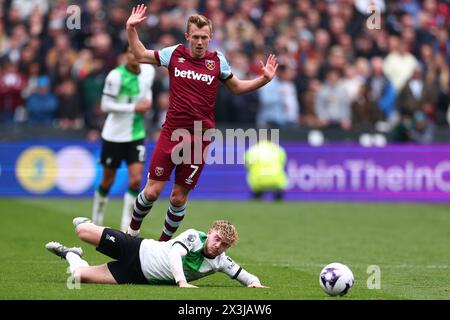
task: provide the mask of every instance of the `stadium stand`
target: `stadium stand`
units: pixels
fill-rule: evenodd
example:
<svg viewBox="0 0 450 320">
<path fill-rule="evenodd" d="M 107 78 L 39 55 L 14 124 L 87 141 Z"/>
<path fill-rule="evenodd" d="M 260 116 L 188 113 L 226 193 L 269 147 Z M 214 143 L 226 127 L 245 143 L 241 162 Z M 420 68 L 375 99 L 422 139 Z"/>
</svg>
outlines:
<svg viewBox="0 0 450 320">
<path fill-rule="evenodd" d="M 205 0 L 152 0 L 147 3 L 149 16 L 141 31 L 146 47 L 157 49 L 184 41 L 185 22 L 190 14 L 198 12 L 210 18 L 214 24 L 214 37 L 209 49 L 221 49 L 229 58 L 233 72 L 244 79 L 257 73 L 259 61 L 270 52 L 276 52 L 281 66 L 278 79 L 272 92 L 278 99 L 269 102 L 263 92 L 236 97 L 222 88 L 217 100 L 216 118 L 219 125 L 280 127 L 286 137 L 305 139 L 309 131 L 315 129 L 332 131 L 331 137 L 357 139 L 362 132 L 378 132 L 387 137 L 388 141 L 426 143 L 447 140 L 449 99 L 450 25 L 450 1 L 425 0 L 379 1 L 354 0 L 319 1 Z M 74 134 L 95 141 L 104 119 L 99 107 L 102 86 L 107 72 L 120 62 L 122 49 L 127 45 L 125 23 L 132 6 L 142 1 L 107 1 L 95 0 L 75 1 L 59 0 L 55 1 L 37 0 L 30 1 L 2 0 L 0 4 L 0 122 L 5 131 L 26 133 L 44 127 L 44 135 L 56 129 L 57 136 Z M 34 123 L 29 103 L 38 89 L 38 80 L 44 76 L 50 79 L 50 94 L 56 96 L 58 102 L 49 125 Z M 154 93 L 155 108 L 148 118 L 154 131 L 163 121 L 168 86 L 166 73 L 159 67 Z M 286 119 L 273 118 L 280 108 L 285 111 Z"/>
</svg>

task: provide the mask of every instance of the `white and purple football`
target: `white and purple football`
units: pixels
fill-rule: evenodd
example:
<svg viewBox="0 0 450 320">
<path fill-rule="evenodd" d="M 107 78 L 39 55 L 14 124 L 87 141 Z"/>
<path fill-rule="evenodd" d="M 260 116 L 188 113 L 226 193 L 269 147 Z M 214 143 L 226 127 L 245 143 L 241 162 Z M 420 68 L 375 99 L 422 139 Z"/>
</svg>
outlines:
<svg viewBox="0 0 450 320">
<path fill-rule="evenodd" d="M 319 282 L 321 287 L 325 292 L 331 296 L 344 296 L 350 291 L 353 286 L 354 281 L 354 277 L 352 272 L 349 267 L 345 265 L 340 263 L 335 262 L 325 266 L 320 273 Z"/>
</svg>

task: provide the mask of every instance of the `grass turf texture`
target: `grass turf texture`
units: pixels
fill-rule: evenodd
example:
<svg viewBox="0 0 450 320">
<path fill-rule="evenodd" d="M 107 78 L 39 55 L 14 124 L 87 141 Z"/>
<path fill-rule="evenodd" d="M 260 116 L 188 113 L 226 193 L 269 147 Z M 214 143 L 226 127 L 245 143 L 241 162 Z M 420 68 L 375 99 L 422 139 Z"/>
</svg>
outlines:
<svg viewBox="0 0 450 320">
<path fill-rule="evenodd" d="M 49 241 L 58 241 L 69 246 L 82 246 L 85 252 L 84 258 L 92 265 L 104 263 L 110 260 L 76 237 L 71 221 L 74 216 L 90 216 L 92 200 L 38 199 L 0 199 L 0 219 L 2 232 L 0 236 L 0 299 L 213 299 L 266 300 L 285 299 L 289 300 L 314 299 L 450 299 L 450 286 L 448 245 L 450 241 L 450 206 L 439 205 L 312 203 L 228 202 L 207 202 L 191 201 L 188 206 L 188 212 L 178 232 L 191 228 L 207 231 L 214 219 L 227 219 L 236 225 L 240 236 L 239 245 L 231 248 L 228 253 L 234 260 L 250 272 L 256 274 L 269 289 L 249 289 L 219 273 L 193 282 L 200 289 L 181 289 L 174 286 L 125 285 L 121 286 L 109 285 L 82 284 L 79 290 L 67 289 L 67 263 L 46 251 L 44 245 Z M 355 284 L 348 296 L 333 298 L 327 296 L 319 286 L 318 275 L 323 266 L 334 261 L 345 263 L 354 271 Z M 144 222 L 141 233 L 143 237 L 157 238 L 160 234 L 168 200 L 160 199 Z M 112 200 L 108 205 L 105 218 L 105 225 L 118 228 L 122 206 L 121 200 Z M 381 272 L 381 290 L 371 290 L 367 289 L 367 269 L 368 265 L 379 265 Z"/>
</svg>

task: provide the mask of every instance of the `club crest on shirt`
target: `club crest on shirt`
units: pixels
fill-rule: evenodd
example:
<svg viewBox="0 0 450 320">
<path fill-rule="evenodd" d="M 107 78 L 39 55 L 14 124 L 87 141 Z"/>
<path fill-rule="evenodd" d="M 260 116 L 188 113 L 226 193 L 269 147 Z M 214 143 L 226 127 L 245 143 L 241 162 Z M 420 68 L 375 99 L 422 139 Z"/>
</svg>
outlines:
<svg viewBox="0 0 450 320">
<path fill-rule="evenodd" d="M 158 175 L 158 177 L 163 175 L 164 171 L 164 168 L 160 167 L 155 167 L 155 173 L 157 177 Z"/>
<path fill-rule="evenodd" d="M 196 238 L 196 235 L 194 234 L 190 234 L 187 236 L 187 240 L 190 242 L 194 242 Z"/>
<path fill-rule="evenodd" d="M 213 70 L 215 69 L 215 61 L 213 60 L 205 60 L 205 65 L 207 69 L 212 71 Z"/>
</svg>

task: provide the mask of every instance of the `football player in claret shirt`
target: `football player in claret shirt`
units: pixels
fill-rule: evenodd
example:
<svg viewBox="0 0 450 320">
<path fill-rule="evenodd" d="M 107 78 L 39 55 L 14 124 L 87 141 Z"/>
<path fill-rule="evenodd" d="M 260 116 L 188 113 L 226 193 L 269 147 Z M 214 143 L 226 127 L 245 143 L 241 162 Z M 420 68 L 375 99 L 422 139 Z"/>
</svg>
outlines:
<svg viewBox="0 0 450 320">
<path fill-rule="evenodd" d="M 261 76 L 251 80 L 241 80 L 231 73 L 231 69 L 224 55 L 218 51 L 207 51 L 208 45 L 212 37 L 212 22 L 202 15 L 194 15 L 188 18 L 185 36 L 188 43 L 188 48 L 181 44 L 159 50 L 147 50 L 139 39 L 136 28 L 138 24 L 145 20 L 147 7 L 141 4 L 133 9 L 126 26 L 130 48 L 140 63 L 156 64 L 168 69 L 170 78 L 169 107 L 164 124 L 152 156 L 150 164 L 147 183 L 144 189 L 137 197 L 133 210 L 131 222 L 127 232 L 132 235 L 138 235 L 142 221 L 149 212 L 163 189 L 165 182 L 169 180 L 171 173 L 175 167 L 175 179 L 170 198 L 170 204 L 165 219 L 163 231 L 159 239 L 161 241 L 168 241 L 176 231 L 184 217 L 189 192 L 195 187 L 203 168 L 205 160 L 202 156 L 211 141 L 200 141 L 202 155 L 196 157 L 195 153 L 198 148 L 194 148 L 194 140 L 198 139 L 194 132 L 194 122 L 200 122 L 203 130 L 215 127 L 214 112 L 214 107 L 220 81 L 234 94 L 243 94 L 258 89 L 271 81 L 275 74 L 278 66 L 275 55 L 270 54 L 266 63 L 261 62 Z M 183 137 L 183 143 L 187 140 L 191 142 L 191 161 L 187 163 L 175 164 L 172 158 L 172 153 L 180 142 L 176 139 L 171 139 L 177 129 L 187 130 L 190 134 L 189 138 Z M 200 162 L 195 160 L 201 158 Z"/>
<path fill-rule="evenodd" d="M 83 250 L 79 247 L 73 247 L 69 248 L 57 242 L 50 242 L 46 244 L 46 249 L 69 262 L 69 270 L 76 281 L 105 284 L 175 284 L 181 287 L 196 287 L 189 282 L 217 272 L 222 272 L 246 286 L 253 288 L 265 288 L 257 277 L 249 273 L 224 254 L 226 250 L 238 241 L 238 235 L 234 226 L 225 220 L 216 220 L 211 229 L 206 233 L 192 229 L 188 229 L 170 241 L 163 242 L 135 237 L 120 231 L 95 225 L 88 218 L 78 217 L 73 220 L 78 238 L 97 247 L 96 250 L 114 259 L 109 263 L 91 267 L 83 258 Z"/>
</svg>

